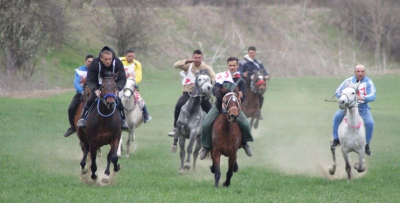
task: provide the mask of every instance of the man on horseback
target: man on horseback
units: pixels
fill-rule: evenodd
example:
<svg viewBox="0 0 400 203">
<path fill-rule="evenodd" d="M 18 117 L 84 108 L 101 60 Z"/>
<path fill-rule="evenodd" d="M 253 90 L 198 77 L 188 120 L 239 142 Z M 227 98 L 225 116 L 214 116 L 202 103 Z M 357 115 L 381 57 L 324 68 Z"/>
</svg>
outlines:
<svg viewBox="0 0 400 203">
<path fill-rule="evenodd" d="M 252 46 L 251 45 L 248 49 L 248 54 L 245 55 L 243 60 L 239 63 L 239 67 L 238 70 L 243 78 L 247 81 L 251 80 L 255 71 L 264 71 L 264 76 L 265 80 L 269 79 L 270 77 L 269 73 L 267 71 L 260 60 L 256 59 L 256 47 Z M 263 105 L 264 98 L 262 94 L 259 94 L 259 99 L 260 107 L 260 111 Z M 260 113 L 259 119 L 262 120 L 262 117 Z M 250 83 L 251 82 L 247 82 L 249 88 Z"/>
<path fill-rule="evenodd" d="M 64 135 L 64 137 L 67 137 L 76 132 L 75 126 L 74 123 L 74 117 L 80 103 L 82 99 L 83 88 L 84 82 L 85 84 L 87 74 L 87 70 L 94 58 L 93 55 L 87 55 L 85 58 L 85 65 L 83 65 L 75 70 L 74 86 L 76 90 L 76 93 L 71 102 L 68 109 L 68 116 L 70 124 L 70 127 Z"/>
<path fill-rule="evenodd" d="M 86 118 L 88 111 L 97 98 L 100 94 L 100 87 L 102 82 L 101 77 L 103 75 L 112 75 L 119 72 L 117 79 L 114 81 L 116 82 L 118 91 L 122 90 L 124 88 L 126 81 L 126 76 L 122 62 L 115 56 L 115 52 L 106 45 L 100 52 L 97 58 L 94 59 L 89 67 L 87 74 L 87 86 L 91 89 L 92 93 L 89 98 L 84 107 L 81 118 L 76 125 L 81 128 L 86 127 Z M 125 119 L 124 108 L 118 96 L 117 99 L 117 106 L 120 112 L 121 118 L 121 130 L 128 130 L 128 125 Z"/>
<path fill-rule="evenodd" d="M 203 148 L 199 158 L 202 160 L 206 157 L 207 153 L 210 151 L 212 144 L 212 130 L 213 124 L 215 120 L 221 112 L 225 113 L 222 104 L 222 99 L 221 90 L 222 86 L 226 86 L 230 89 L 234 89 L 237 85 L 239 88 L 239 97 L 241 100 L 241 104 L 245 99 L 245 89 L 246 91 L 245 83 L 241 76 L 239 72 L 237 72 L 239 59 L 235 57 L 231 57 L 227 59 L 228 66 L 228 70 L 224 72 L 218 73 L 216 77 L 216 82 L 213 89 L 213 93 L 217 99 L 215 103 L 207 114 L 202 124 L 201 133 L 201 144 Z M 242 132 L 242 146 L 248 156 L 250 157 L 252 156 L 252 152 L 247 142 L 253 141 L 250 125 L 246 117 L 243 112 L 240 112 L 239 116 L 237 121 Z"/>
<path fill-rule="evenodd" d="M 140 83 L 142 79 L 142 70 L 141 63 L 137 60 L 135 58 L 135 54 L 134 50 L 130 49 L 125 52 L 125 57 L 120 57 L 121 62 L 123 63 L 125 72 L 127 77 L 134 77 L 135 79 L 136 84 Z M 146 123 L 150 121 L 151 121 L 152 117 L 150 116 L 148 112 L 145 104 L 144 101 L 139 93 L 139 89 L 137 84 L 134 92 L 136 100 L 140 102 L 138 102 L 142 110 L 143 114 L 143 122 Z"/>
<path fill-rule="evenodd" d="M 175 107 L 174 116 L 174 130 L 167 135 L 173 137 L 174 137 L 176 133 L 176 124 L 182 107 L 189 99 L 195 83 L 196 73 L 203 69 L 207 70 L 213 84 L 215 81 L 215 73 L 212 68 L 203 62 L 203 56 L 201 50 L 194 50 L 193 54 L 191 59 L 186 59 L 178 61 L 174 64 L 174 67 L 182 70 L 180 74 L 184 77 L 182 83 L 183 87 L 182 91 L 183 93 L 180 98 L 179 98 Z M 201 105 L 202 109 L 207 113 L 211 109 L 212 105 L 208 99 L 204 99 L 206 100 L 202 100 Z"/>
<path fill-rule="evenodd" d="M 357 93 L 357 98 L 359 113 L 363 120 L 365 125 L 366 131 L 366 141 L 365 152 L 368 156 L 372 155 L 369 145 L 372 138 L 372 134 L 374 129 L 374 120 L 370 112 L 370 108 L 368 103 L 374 101 L 376 97 L 376 89 L 374 84 L 371 79 L 365 76 L 366 70 L 363 65 L 356 65 L 354 72 L 354 76 L 348 78 L 336 89 L 335 96 L 338 98 L 340 98 L 342 90 L 348 87 L 357 86 L 357 83 L 360 82 L 358 86 Z M 339 126 L 343 119 L 346 113 L 346 110 L 339 109 L 336 113 L 333 120 L 333 141 L 331 147 L 332 149 L 340 145 L 338 134 L 338 130 Z"/>
</svg>

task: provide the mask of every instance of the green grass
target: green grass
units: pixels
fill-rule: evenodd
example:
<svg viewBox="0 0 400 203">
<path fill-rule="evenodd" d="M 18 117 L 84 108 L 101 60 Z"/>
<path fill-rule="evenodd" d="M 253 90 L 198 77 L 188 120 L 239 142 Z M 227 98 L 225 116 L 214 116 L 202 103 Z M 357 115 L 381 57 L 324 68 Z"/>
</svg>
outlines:
<svg viewBox="0 0 400 203">
<path fill-rule="evenodd" d="M 267 92 L 263 112 L 264 118 L 259 129 L 254 132 L 255 142 L 250 143 L 254 155 L 250 158 L 245 156 L 243 150 L 239 151 L 238 161 L 240 169 L 233 177 L 231 187 L 215 189 L 213 185 L 213 177 L 208 168 L 210 160 L 198 161 L 198 172 L 189 172 L 183 175 L 178 175 L 179 162 L 178 153 L 174 154 L 168 151 L 173 140 L 165 135 L 172 129 L 173 108 L 180 94 L 180 85 L 179 76 L 173 71 L 160 71 L 150 70 L 144 73 L 145 79 L 140 85 L 141 93 L 153 118 L 151 122 L 140 127 L 136 135 L 135 151 L 129 159 L 123 157 L 119 160 L 123 168 L 115 175 L 112 183 L 105 186 L 81 179 L 79 165 L 81 154 L 76 135 L 66 138 L 61 137 L 68 127 L 67 108 L 74 93 L 70 93 L 41 99 L 22 99 L 0 98 L 0 164 L 1 175 L 0 180 L 0 202 L 173 202 L 364 202 L 395 202 L 399 200 L 400 181 L 398 147 L 400 141 L 398 123 L 399 108 L 398 103 L 400 96 L 396 87 L 400 86 L 399 76 L 373 77 L 378 93 L 377 100 L 371 104 L 376 126 L 372 143 L 373 157 L 366 157 L 367 169 L 366 175 L 360 176 L 353 170 L 353 175 L 359 177 L 350 182 L 346 180 L 341 152 L 337 153 L 339 164 L 336 175 L 333 179 L 326 175 L 326 168 L 331 162 L 329 143 L 331 136 L 331 122 L 337 107 L 336 103 L 323 102 L 324 98 L 330 98 L 342 79 L 332 78 L 300 78 L 296 79 L 278 78 L 273 79 Z M 104 174 L 106 154 L 110 147 L 103 147 L 103 156 L 98 159 L 98 175 Z M 227 158 L 223 158 L 221 184 L 225 178 Z"/>
</svg>

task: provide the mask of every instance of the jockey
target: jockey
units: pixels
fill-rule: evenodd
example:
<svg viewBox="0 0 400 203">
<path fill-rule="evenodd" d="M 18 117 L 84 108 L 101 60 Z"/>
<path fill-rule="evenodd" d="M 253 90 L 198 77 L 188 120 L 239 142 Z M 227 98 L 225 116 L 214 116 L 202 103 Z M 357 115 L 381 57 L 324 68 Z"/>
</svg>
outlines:
<svg viewBox="0 0 400 203">
<path fill-rule="evenodd" d="M 199 158 L 202 160 L 206 157 L 207 153 L 210 151 L 212 144 L 212 133 L 213 123 L 223 110 L 222 107 L 222 97 L 220 91 L 221 87 L 227 85 L 232 85 L 239 86 L 239 98 L 241 99 L 241 103 L 243 103 L 245 99 L 246 88 L 245 83 L 241 76 L 239 72 L 237 72 L 239 59 L 235 57 L 231 57 L 227 59 L 228 66 L 228 70 L 224 72 L 218 73 L 216 77 L 216 82 L 213 89 L 213 94 L 216 96 L 217 100 L 208 113 L 202 123 L 201 134 L 201 144 L 203 148 Z M 237 122 L 241 130 L 242 134 L 242 142 L 241 144 L 247 155 L 250 157 L 252 156 L 252 152 L 247 142 L 253 141 L 250 125 L 246 117 L 241 110 Z"/>
<path fill-rule="evenodd" d="M 142 67 L 140 62 L 135 59 L 135 54 L 134 50 L 130 49 L 125 52 L 125 57 L 120 57 L 121 62 L 123 63 L 125 72 L 127 77 L 131 77 L 135 78 L 136 85 L 140 83 L 142 79 Z M 152 118 L 149 114 L 144 101 L 139 93 L 138 86 L 137 86 L 134 93 L 135 99 L 138 103 L 143 113 L 143 122 L 145 123 L 150 122 Z"/>
<path fill-rule="evenodd" d="M 174 116 L 174 130 L 167 135 L 173 137 L 174 137 L 176 133 L 176 123 L 178 119 L 182 106 L 188 101 L 190 97 L 190 93 L 191 93 L 195 83 L 196 73 L 203 69 L 207 70 L 213 84 L 215 81 L 215 73 L 212 68 L 203 62 L 203 56 L 201 50 L 194 50 L 193 54 L 191 59 L 186 59 L 178 61 L 174 64 L 174 67 L 182 70 L 180 74 L 183 78 L 182 83 L 183 87 L 182 91 L 183 93 L 180 98 L 179 98 L 175 107 Z M 202 100 L 201 105 L 202 109 L 207 113 L 211 108 L 212 106 L 209 100 L 205 99 L 206 100 Z"/>
<path fill-rule="evenodd" d="M 119 72 L 116 82 L 118 91 L 122 90 L 124 88 L 126 81 L 126 77 L 122 62 L 115 56 L 115 52 L 106 45 L 100 52 L 97 58 L 94 59 L 88 69 L 87 76 L 87 86 L 91 89 L 92 93 L 89 98 L 84 107 L 81 118 L 76 125 L 81 128 L 86 126 L 86 117 L 89 109 L 95 101 L 100 95 L 101 78 L 99 77 L 102 75 L 107 75 L 107 73 L 115 74 L 115 73 Z M 121 116 L 121 130 L 128 130 L 128 125 L 125 119 L 124 108 L 118 96 L 117 99 L 117 106 L 120 112 Z"/>
<path fill-rule="evenodd" d="M 248 54 L 245 55 L 243 60 L 239 63 L 239 68 L 238 70 L 243 78 L 246 80 L 248 80 L 252 79 L 252 77 L 255 71 L 260 71 L 260 70 L 264 71 L 265 75 L 264 77 L 266 80 L 270 78 L 270 76 L 266 69 L 264 67 L 262 63 L 262 62 L 255 58 L 256 56 L 256 47 L 252 46 L 251 45 L 248 49 Z M 262 94 L 259 94 L 260 109 L 260 111 L 263 105 L 264 98 Z M 261 115 L 261 113 L 259 119 L 261 120 L 263 119 Z M 250 81 L 248 84 L 250 85 Z"/>
<path fill-rule="evenodd" d="M 64 137 L 68 137 L 76 131 L 74 124 L 74 117 L 77 110 L 82 99 L 83 87 L 84 84 L 86 80 L 87 73 L 87 69 L 93 60 L 94 59 L 93 55 L 87 55 L 85 59 L 85 65 L 83 65 L 77 69 L 75 69 L 74 88 L 75 86 L 76 92 L 76 93 L 71 102 L 68 109 L 68 115 L 70 126 L 70 127 L 64 135 Z"/>
<path fill-rule="evenodd" d="M 357 95 L 359 114 L 362 118 L 364 122 L 366 130 L 366 141 L 365 152 L 368 156 L 372 156 L 369 145 L 372 138 L 372 134 L 374 129 L 374 120 L 372 117 L 368 103 L 374 101 L 376 97 L 376 89 L 374 84 L 371 79 L 365 76 L 366 70 L 363 65 L 356 65 L 354 72 L 354 76 L 346 79 L 336 90 L 335 95 L 338 98 L 340 98 L 342 90 L 348 87 L 355 86 L 360 82 L 358 86 Z M 339 126 L 343 119 L 346 113 L 346 110 L 339 109 L 336 113 L 333 120 L 333 141 L 331 147 L 332 149 L 340 145 L 338 134 L 338 130 Z"/>
</svg>

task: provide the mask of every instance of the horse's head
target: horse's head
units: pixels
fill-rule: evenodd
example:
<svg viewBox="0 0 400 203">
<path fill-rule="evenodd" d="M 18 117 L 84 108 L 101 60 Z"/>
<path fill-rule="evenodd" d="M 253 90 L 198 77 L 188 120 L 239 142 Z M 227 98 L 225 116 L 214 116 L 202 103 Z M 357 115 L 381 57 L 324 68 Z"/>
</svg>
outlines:
<svg viewBox="0 0 400 203">
<path fill-rule="evenodd" d="M 196 80 L 195 85 L 198 92 L 203 95 L 211 95 L 212 85 L 211 79 L 206 70 L 201 70 L 196 76 Z"/>
<path fill-rule="evenodd" d="M 241 110 L 240 105 L 240 101 L 238 95 L 234 92 L 229 92 L 225 94 L 222 100 L 222 108 L 226 110 L 227 114 L 227 117 L 230 122 L 236 122 L 239 116 Z"/>
<path fill-rule="evenodd" d="M 356 91 L 357 89 L 352 87 L 348 87 L 344 89 L 343 89 L 341 93 L 341 95 L 338 101 L 339 107 L 341 109 L 350 108 L 355 106 L 358 104 L 357 101 L 357 96 L 356 98 L 357 91 Z"/>
<path fill-rule="evenodd" d="M 102 78 L 102 84 L 100 88 L 101 94 L 100 93 L 100 98 L 109 110 L 110 109 L 114 108 L 116 101 L 116 95 L 118 91 L 116 82 L 115 81 L 115 80 L 118 76 L 119 72 L 117 72 L 117 73 L 110 77 L 109 76 L 103 77 Z"/>
<path fill-rule="evenodd" d="M 128 77 L 125 85 L 123 91 L 123 96 L 127 98 L 133 97 L 134 93 L 136 87 L 136 83 L 135 78 L 131 77 Z"/>
<path fill-rule="evenodd" d="M 253 78 L 251 83 L 252 87 L 251 87 L 252 89 L 255 93 L 264 94 L 267 88 L 267 83 L 264 77 L 264 72 L 262 71 L 258 71 L 253 74 Z"/>
</svg>

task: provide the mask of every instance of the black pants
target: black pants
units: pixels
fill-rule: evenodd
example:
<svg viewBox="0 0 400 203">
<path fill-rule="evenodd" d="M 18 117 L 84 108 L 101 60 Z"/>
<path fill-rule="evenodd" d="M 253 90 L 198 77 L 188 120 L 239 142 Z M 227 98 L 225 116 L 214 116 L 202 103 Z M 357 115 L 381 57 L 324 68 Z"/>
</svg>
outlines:
<svg viewBox="0 0 400 203">
<path fill-rule="evenodd" d="M 179 98 L 175 107 L 174 116 L 174 127 L 176 127 L 176 123 L 178 119 L 182 106 L 188 101 L 190 97 L 188 93 L 187 92 L 183 92 L 183 93 L 180 98 Z M 201 105 L 202 110 L 208 113 L 209 111 L 212 107 L 212 105 L 208 99 L 204 100 L 202 100 Z"/>
<path fill-rule="evenodd" d="M 84 108 L 85 108 L 85 111 L 89 109 L 95 101 L 96 101 L 97 97 L 94 91 L 92 91 L 92 92 L 89 99 L 87 101 Z M 125 120 L 124 108 L 120 98 L 119 98 L 117 94 L 116 96 L 117 108 L 119 109 L 121 116 L 122 119 Z"/>
<path fill-rule="evenodd" d="M 82 99 L 82 94 L 80 93 L 76 93 L 71 102 L 68 108 L 68 116 L 71 127 L 74 127 L 74 117 L 78 107 Z"/>
</svg>

